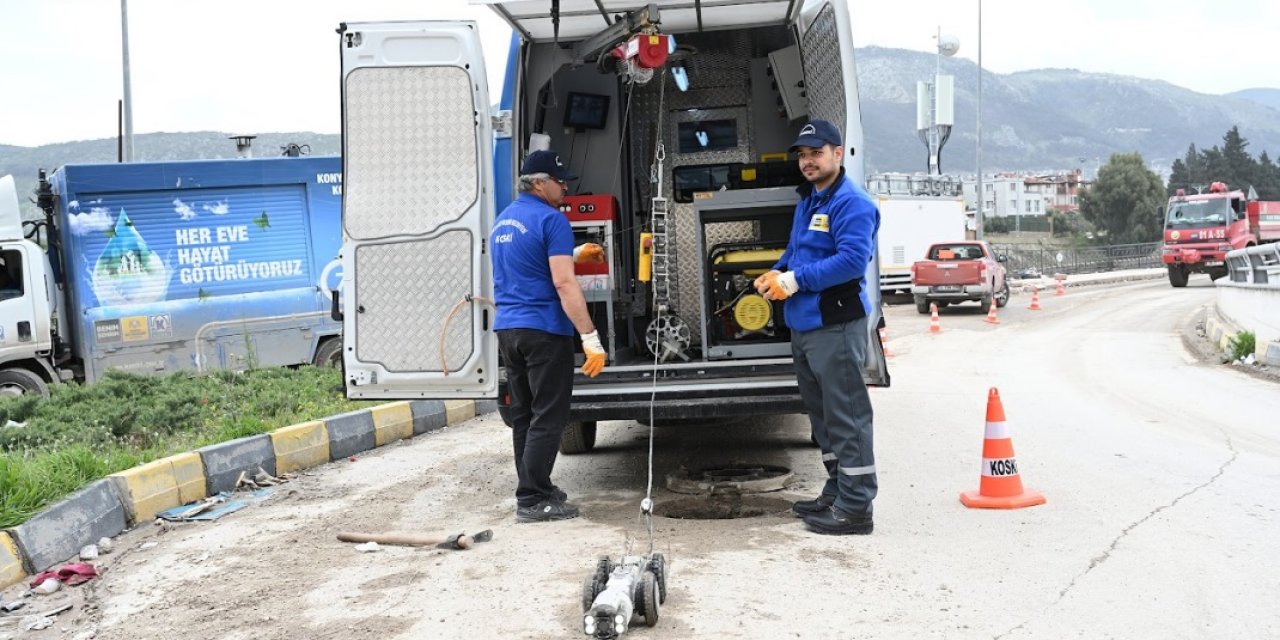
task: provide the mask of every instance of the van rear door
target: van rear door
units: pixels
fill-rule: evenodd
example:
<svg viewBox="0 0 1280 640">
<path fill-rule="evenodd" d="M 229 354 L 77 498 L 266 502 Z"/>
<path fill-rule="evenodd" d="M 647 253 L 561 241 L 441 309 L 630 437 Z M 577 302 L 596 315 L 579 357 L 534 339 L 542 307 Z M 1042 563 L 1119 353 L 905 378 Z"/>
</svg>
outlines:
<svg viewBox="0 0 1280 640">
<path fill-rule="evenodd" d="M 492 283 L 485 245 L 494 215 L 492 139 L 487 83 L 476 23 L 457 21 L 346 24 L 340 27 L 343 155 L 343 302 L 345 380 L 348 397 L 370 399 L 448 398 L 495 398 L 497 387 L 497 343 L 492 329 L 493 309 L 481 300 L 492 298 Z"/>
</svg>

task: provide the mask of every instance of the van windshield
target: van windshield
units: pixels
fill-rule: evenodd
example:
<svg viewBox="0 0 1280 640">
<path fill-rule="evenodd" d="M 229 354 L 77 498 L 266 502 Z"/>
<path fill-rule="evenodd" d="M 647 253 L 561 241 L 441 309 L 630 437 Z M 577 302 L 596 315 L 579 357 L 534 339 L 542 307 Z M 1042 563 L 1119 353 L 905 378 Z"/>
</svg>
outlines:
<svg viewBox="0 0 1280 640">
<path fill-rule="evenodd" d="M 1176 202 L 1170 207 L 1166 221 L 1166 229 L 1172 229 L 1203 228 L 1208 227 L 1223 226 L 1231 222 L 1231 212 L 1227 199 L 1217 199 L 1202 201 Z"/>
</svg>

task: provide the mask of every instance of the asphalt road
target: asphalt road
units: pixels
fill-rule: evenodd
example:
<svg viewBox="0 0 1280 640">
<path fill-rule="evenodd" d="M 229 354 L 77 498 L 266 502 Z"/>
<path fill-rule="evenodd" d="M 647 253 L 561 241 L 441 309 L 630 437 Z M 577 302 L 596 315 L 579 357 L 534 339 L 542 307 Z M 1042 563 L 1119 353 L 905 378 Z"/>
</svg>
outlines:
<svg viewBox="0 0 1280 640">
<path fill-rule="evenodd" d="M 880 488 L 874 534 L 866 537 L 818 537 L 783 512 L 786 502 L 816 492 L 821 468 L 803 416 L 657 429 L 656 475 L 705 466 L 775 464 L 796 470 L 794 486 L 761 502 L 762 516 L 729 520 L 656 519 L 656 544 L 670 562 L 670 594 L 657 627 L 632 629 L 635 638 L 1183 638 L 1280 636 L 1280 433 L 1280 388 L 1220 365 L 1199 362 L 1182 347 L 1181 334 L 1193 313 L 1214 299 L 1209 281 L 1176 291 L 1163 282 L 1071 289 L 1066 297 L 1042 296 L 1043 311 L 1027 311 L 1028 295 L 1016 294 L 995 327 L 971 304 L 942 310 L 942 335 L 927 335 L 928 320 L 908 304 L 888 308 L 893 387 L 873 390 Z M 598 556 L 646 546 L 638 505 L 644 489 L 646 429 L 634 423 L 603 423 L 596 453 L 560 457 L 556 480 L 582 508 L 583 518 L 556 524 L 514 525 L 509 432 L 494 415 L 302 475 L 265 502 L 212 523 L 140 530 L 123 536 L 103 578 L 74 593 L 78 607 L 36 638 L 580 638 L 579 593 Z M 1024 484 L 1047 495 L 1048 504 L 1016 511 L 969 510 L 957 495 L 978 485 L 987 389 L 995 385 L 1003 397 Z M 465 553 L 394 548 L 363 555 L 333 538 L 337 530 L 445 532 L 493 527 L 495 540 Z M 678 496 L 659 489 L 658 508 L 674 505 Z"/>
</svg>

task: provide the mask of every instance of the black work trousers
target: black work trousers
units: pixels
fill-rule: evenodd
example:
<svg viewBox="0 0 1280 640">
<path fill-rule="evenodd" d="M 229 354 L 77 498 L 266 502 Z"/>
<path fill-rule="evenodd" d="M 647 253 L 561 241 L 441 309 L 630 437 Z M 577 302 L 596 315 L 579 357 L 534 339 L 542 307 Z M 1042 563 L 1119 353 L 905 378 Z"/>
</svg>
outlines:
<svg viewBox="0 0 1280 640">
<path fill-rule="evenodd" d="M 550 478 L 555 464 L 561 435 L 568 423 L 574 371 L 572 336 L 563 336 L 532 329 L 508 329 L 496 331 L 507 376 L 508 390 L 511 397 L 510 412 L 513 429 L 514 458 L 518 477 L 517 502 L 520 507 L 533 506 L 550 497 L 555 487 Z"/>
</svg>

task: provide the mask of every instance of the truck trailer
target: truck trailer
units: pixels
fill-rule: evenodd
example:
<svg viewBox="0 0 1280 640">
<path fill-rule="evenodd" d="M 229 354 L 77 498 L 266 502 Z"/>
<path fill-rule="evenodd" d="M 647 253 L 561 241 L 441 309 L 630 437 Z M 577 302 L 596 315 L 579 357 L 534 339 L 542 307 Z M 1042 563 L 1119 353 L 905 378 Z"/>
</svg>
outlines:
<svg viewBox="0 0 1280 640">
<path fill-rule="evenodd" d="M 880 248 L 880 288 L 883 293 L 910 292 L 912 285 L 912 264 L 926 254 L 926 250 L 935 243 L 966 237 L 966 215 L 964 203 L 961 197 L 935 196 L 878 195 L 877 200 L 881 215 L 881 224 L 878 241 Z"/>
<path fill-rule="evenodd" d="M 517 168 L 529 152 L 550 147 L 581 179 L 571 182 L 563 209 L 579 242 L 594 241 L 606 247 L 607 265 L 577 272 L 610 360 L 596 379 L 575 374 L 570 423 L 560 449 L 573 454 L 593 448 L 598 420 L 698 419 L 803 413 L 781 306 L 756 294 L 751 281 L 777 260 L 786 244 L 802 177 L 787 151 L 808 118 L 836 122 L 847 145 L 843 168 L 855 185 L 863 185 L 862 133 L 848 4 L 843 0 L 780 0 L 704 3 L 685 2 L 485 1 L 513 30 L 502 93 L 491 112 L 486 70 L 474 22 L 345 23 L 340 28 L 343 158 L 343 296 L 345 381 L 348 397 L 364 399 L 455 398 L 496 399 L 505 419 L 509 399 L 493 330 L 492 283 L 487 241 L 494 216 L 514 198 Z M 867 266 L 864 289 L 871 302 L 865 382 L 885 386 L 890 380 L 876 332 L 881 320 L 876 259 Z"/>
<path fill-rule="evenodd" d="M 46 393 L 49 383 L 73 380 L 93 383 L 111 369 L 150 374 L 302 364 L 337 364 L 341 353 L 341 323 L 329 317 L 333 294 L 340 282 L 341 161 L 336 157 L 283 158 L 68 165 L 47 176 L 42 170 L 36 197 L 45 219 L 23 222 L 15 206 L 0 206 L 0 279 L 7 279 L 9 288 L 0 288 L 0 393 Z"/>
</svg>

